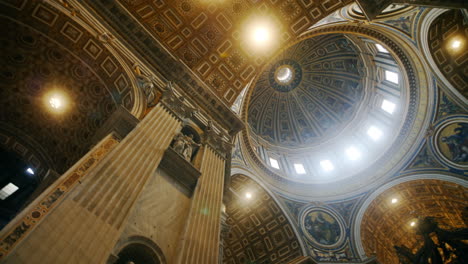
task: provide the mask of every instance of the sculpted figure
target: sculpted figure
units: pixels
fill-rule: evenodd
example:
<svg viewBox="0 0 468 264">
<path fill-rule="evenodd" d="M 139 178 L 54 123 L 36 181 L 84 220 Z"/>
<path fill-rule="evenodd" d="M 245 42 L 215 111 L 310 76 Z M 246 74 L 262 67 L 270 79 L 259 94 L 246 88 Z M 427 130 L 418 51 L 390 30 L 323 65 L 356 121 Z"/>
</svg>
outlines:
<svg viewBox="0 0 468 264">
<path fill-rule="evenodd" d="M 183 151 L 183 155 L 184 157 L 187 161 L 191 161 L 192 156 L 193 152 L 193 147 L 196 146 L 200 146 L 200 144 L 197 144 L 193 139 L 193 135 L 188 135 L 190 136 L 185 136 L 185 147 Z"/>
<path fill-rule="evenodd" d="M 138 75 L 137 77 L 139 81 L 141 89 L 142 89 L 145 95 L 149 106 L 152 104 L 156 97 L 156 89 L 153 82 L 149 77 L 142 75 Z"/>
<path fill-rule="evenodd" d="M 184 151 L 186 144 L 185 136 L 180 132 L 176 135 L 173 145 L 173 147 L 174 151 L 183 156 L 184 156 Z"/>
</svg>

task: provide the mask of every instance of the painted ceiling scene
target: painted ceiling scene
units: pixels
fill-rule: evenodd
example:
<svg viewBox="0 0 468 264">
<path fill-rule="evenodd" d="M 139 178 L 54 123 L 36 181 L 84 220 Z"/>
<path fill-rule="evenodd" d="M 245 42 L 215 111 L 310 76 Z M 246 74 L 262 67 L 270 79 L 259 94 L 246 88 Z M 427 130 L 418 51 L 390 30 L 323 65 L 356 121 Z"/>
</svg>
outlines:
<svg viewBox="0 0 468 264">
<path fill-rule="evenodd" d="M 168 142 L 163 148 L 155 146 L 151 153 L 169 153 L 178 144 L 190 145 L 190 153 L 173 163 L 164 160 L 167 167 L 179 169 L 175 178 L 162 167 L 149 176 L 155 186 L 124 184 L 147 180 L 132 174 L 118 191 L 140 191 L 145 194 L 128 201 L 128 212 L 134 212 L 130 222 L 122 215 L 120 224 L 132 232 L 143 226 L 150 234 L 140 234 L 145 242 L 138 246 L 130 244 L 111 254 L 108 263 L 167 263 L 178 258 L 181 247 L 170 241 L 189 241 L 181 238 L 189 221 L 209 221 L 209 225 L 193 228 L 192 234 L 216 232 L 216 254 L 222 264 L 299 264 L 303 263 L 404 264 L 422 263 L 443 264 L 468 263 L 468 170 L 468 6 L 465 1 L 371 0 L 70 0 L 22 1 L 0 0 L 1 43 L 0 86 L 0 232 L 37 197 L 63 175 L 75 169 L 74 164 L 90 160 L 88 168 L 100 160 L 88 155 L 109 131 L 126 130 L 117 146 L 148 117 L 158 120 L 173 120 L 175 132 L 160 124 L 144 126 L 152 132 L 138 134 L 143 142 L 162 130 Z M 178 180 L 197 174 L 191 183 L 198 196 Z M 112 182 L 117 172 L 108 172 L 101 182 Z M 92 194 L 98 209 L 108 204 Z M 120 199 L 108 188 L 110 203 Z M 0 264 L 5 246 L 3 237 L 0 243 Z M 93 192 L 84 188 L 80 177 L 79 185 L 84 194 Z M 123 160 L 134 153 L 112 156 Z M 161 105 L 161 116 L 151 115 Z M 205 156 L 223 163 L 207 162 Z M 106 152 L 99 152 L 99 159 L 105 159 Z M 106 189 L 98 183 L 96 190 Z M 143 166 L 137 172 L 150 170 Z"/>
</svg>

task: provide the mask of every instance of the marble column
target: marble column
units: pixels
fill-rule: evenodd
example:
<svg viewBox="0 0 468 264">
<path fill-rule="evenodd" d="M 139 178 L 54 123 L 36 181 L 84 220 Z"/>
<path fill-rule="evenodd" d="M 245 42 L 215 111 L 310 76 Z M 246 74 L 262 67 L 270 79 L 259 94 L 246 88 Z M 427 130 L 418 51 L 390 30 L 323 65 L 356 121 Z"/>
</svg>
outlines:
<svg viewBox="0 0 468 264">
<path fill-rule="evenodd" d="M 181 121 L 162 104 L 158 104 L 147 115 L 102 161 L 84 175 L 78 185 L 67 193 L 66 197 L 19 243 L 9 253 L 1 263 L 58 263 L 105 263 L 112 249 L 120 236 L 122 225 L 126 220 L 139 195 L 147 181 L 157 168 L 164 153 L 174 136 L 181 128 Z"/>
<path fill-rule="evenodd" d="M 218 263 L 219 251 L 220 227 L 225 167 L 225 158 L 221 155 L 213 148 L 208 144 L 203 145 L 203 154 L 200 171 L 201 175 L 194 193 L 184 236 L 181 242 L 177 264 L 213 264 Z"/>
</svg>

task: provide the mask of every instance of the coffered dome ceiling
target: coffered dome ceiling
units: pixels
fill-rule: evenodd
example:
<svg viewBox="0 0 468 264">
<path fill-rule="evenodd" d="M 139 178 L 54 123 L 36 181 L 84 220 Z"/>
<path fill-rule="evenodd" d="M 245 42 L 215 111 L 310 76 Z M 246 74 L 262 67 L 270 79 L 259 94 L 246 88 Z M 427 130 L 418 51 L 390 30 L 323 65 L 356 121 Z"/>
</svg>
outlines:
<svg viewBox="0 0 468 264">
<path fill-rule="evenodd" d="M 287 147 L 304 147 L 336 136 L 352 119 L 363 102 L 364 94 L 363 77 L 364 79 L 363 63 L 359 49 L 349 38 L 340 34 L 331 34 L 308 39 L 300 42 L 284 51 L 270 63 L 260 75 L 251 96 L 248 108 L 248 122 L 253 132 L 274 146 Z"/>
<path fill-rule="evenodd" d="M 352 2 L 348 0 L 305 1 L 301 0 L 279 1 L 258 1 L 240 0 L 218 1 L 192 1 L 182 0 L 178 1 L 121 0 L 117 1 L 129 12 L 157 39 L 178 58 L 193 70 L 195 74 L 203 80 L 216 95 L 228 105 L 232 104 L 245 86 L 249 83 L 265 62 L 269 56 L 262 57 L 257 53 L 248 51 L 247 42 L 241 41 L 243 32 L 242 25 L 252 14 L 261 14 L 276 17 L 279 27 L 283 33 L 277 40 L 280 46 L 289 43 L 315 23 L 332 12 Z"/>
<path fill-rule="evenodd" d="M 25 134 L 36 142 L 29 151 L 39 151 L 49 158 L 55 171 L 62 173 L 87 152 L 92 144 L 91 140 L 95 133 L 115 110 L 120 105 L 131 111 L 135 103 L 135 96 L 130 80 L 114 55 L 94 36 L 80 25 L 55 9 L 41 2 L 30 1 L 21 9 L 6 8 L 1 11 L 2 34 L 0 40 L 3 50 L 0 56 L 0 75 L 2 79 L 0 86 L 0 103 L 2 107 L 0 114 L 0 134 L 7 130 L 11 134 Z M 50 110 L 48 95 L 57 92 L 67 97 L 67 110 L 59 114 Z M 31 145 L 31 142 L 18 142 L 23 145 Z M 21 22 L 15 19 L 22 17 Z"/>
<path fill-rule="evenodd" d="M 338 26 L 327 33 L 323 31 L 304 36 L 297 42 L 279 52 L 264 67 L 247 91 L 242 111 L 243 119 L 248 125 L 243 133 L 242 141 L 249 158 L 262 173 L 257 174 L 279 193 L 298 199 L 320 199 L 324 197 L 339 197 L 363 190 L 362 182 L 376 182 L 385 178 L 389 171 L 396 169 L 396 163 L 409 158 L 403 149 L 410 147 L 420 135 L 421 118 L 414 122 L 415 115 L 425 116 L 425 106 L 418 100 L 425 100 L 426 93 L 416 81 L 426 82 L 424 76 L 416 75 L 405 52 L 392 41 L 379 34 L 358 34 L 350 30 L 345 34 Z M 332 188 L 339 183 L 342 188 Z"/>
</svg>

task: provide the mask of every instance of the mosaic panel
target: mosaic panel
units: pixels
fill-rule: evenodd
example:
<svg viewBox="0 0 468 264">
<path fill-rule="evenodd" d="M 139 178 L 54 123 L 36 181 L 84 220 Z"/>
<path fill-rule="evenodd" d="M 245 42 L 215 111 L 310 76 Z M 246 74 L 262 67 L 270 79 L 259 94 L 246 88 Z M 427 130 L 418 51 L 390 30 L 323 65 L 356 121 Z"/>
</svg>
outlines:
<svg viewBox="0 0 468 264">
<path fill-rule="evenodd" d="M 314 243 L 320 246 L 325 247 L 335 246 L 341 241 L 343 241 L 344 234 L 343 229 L 344 231 L 343 224 L 339 222 L 338 218 L 331 213 L 325 210 L 316 208 L 312 208 L 304 213 L 301 220 L 302 230 L 306 237 Z"/>
<path fill-rule="evenodd" d="M 449 167 L 464 170 L 468 169 L 468 116 L 453 116 L 446 119 L 441 123 L 437 125 L 431 142 L 435 149 L 437 156 L 442 163 Z"/>
</svg>

